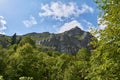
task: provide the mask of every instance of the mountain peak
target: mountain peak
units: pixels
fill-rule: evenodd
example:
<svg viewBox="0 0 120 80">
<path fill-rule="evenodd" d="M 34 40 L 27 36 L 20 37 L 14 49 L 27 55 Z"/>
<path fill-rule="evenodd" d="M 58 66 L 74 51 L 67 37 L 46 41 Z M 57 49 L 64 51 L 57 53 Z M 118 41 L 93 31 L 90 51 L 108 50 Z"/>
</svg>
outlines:
<svg viewBox="0 0 120 80">
<path fill-rule="evenodd" d="M 63 33 L 67 34 L 71 36 L 77 35 L 81 35 L 85 32 L 82 30 L 77 26 L 73 28 L 68 31 L 67 31 Z"/>
<path fill-rule="evenodd" d="M 47 32 L 39 33 L 34 33 L 36 32 L 25 34 L 27 35 L 22 35 L 21 37 L 28 36 L 28 35 L 32 37 L 31 38 L 35 41 L 38 46 L 40 45 L 54 48 L 54 50 L 61 52 L 73 54 L 77 53 L 77 51 L 83 47 L 88 49 L 90 50 L 91 48 L 92 47 L 87 44 L 91 41 L 92 41 L 92 37 L 94 37 L 89 33 L 85 31 L 84 31 L 78 27 L 77 26 L 68 31 L 62 32 L 64 33 L 55 34 Z M 4 36 L 0 35 L 1 39 L 0 40 L 0 44 L 4 47 L 6 48 L 9 44 L 8 39 L 12 37 L 11 36 L 9 37 L 8 35 L 8 37 L 4 35 L 2 35 Z"/>
<path fill-rule="evenodd" d="M 74 29 L 81 29 L 77 26 L 73 27 L 75 28 L 71 28 Z"/>
<path fill-rule="evenodd" d="M 68 31 L 81 31 L 81 29 L 77 26 L 73 28 Z"/>
</svg>

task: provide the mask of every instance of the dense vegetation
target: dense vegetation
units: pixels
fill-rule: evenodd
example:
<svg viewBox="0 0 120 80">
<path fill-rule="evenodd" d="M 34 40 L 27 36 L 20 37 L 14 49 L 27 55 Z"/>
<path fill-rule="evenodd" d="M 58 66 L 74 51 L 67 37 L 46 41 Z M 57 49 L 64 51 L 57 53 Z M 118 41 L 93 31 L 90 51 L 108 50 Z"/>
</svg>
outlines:
<svg viewBox="0 0 120 80">
<path fill-rule="evenodd" d="M 98 35 L 98 40 L 93 38 L 93 42 L 91 42 L 92 47 L 93 45 L 93 50 L 91 51 L 86 50 L 88 49 L 83 48 L 79 50 L 77 54 L 73 56 L 71 55 L 66 54 L 57 52 L 51 50 L 51 48 L 40 46 L 35 45 L 34 41 L 28 36 L 23 38 L 24 39 L 16 39 L 16 34 L 12 37 L 12 41 L 8 48 L 2 48 L 4 47 L 0 46 L 0 80 L 120 80 L 120 1 L 118 0 L 97 0 L 98 5 L 102 12 L 101 11 L 100 17 L 102 18 L 101 23 L 106 23 L 104 24 L 108 26 L 103 30 L 92 30 Z"/>
<path fill-rule="evenodd" d="M 90 54 L 88 50 L 83 48 L 80 50 L 76 56 L 74 56 L 53 51 L 46 47 L 42 47 L 35 45 L 34 41 L 28 36 L 25 36 L 20 42 L 16 44 L 16 39 L 14 39 L 14 41 L 12 36 L 12 42 L 11 46 L 7 49 L 0 47 L 0 75 L 2 75 L 1 78 L 3 78 L 6 80 L 26 80 L 26 79 L 30 80 L 34 79 L 35 80 L 65 80 L 84 79 L 88 72 L 87 66 L 88 68 L 89 64 L 88 61 L 89 63 Z M 14 36 L 16 35 L 12 35 Z"/>
</svg>

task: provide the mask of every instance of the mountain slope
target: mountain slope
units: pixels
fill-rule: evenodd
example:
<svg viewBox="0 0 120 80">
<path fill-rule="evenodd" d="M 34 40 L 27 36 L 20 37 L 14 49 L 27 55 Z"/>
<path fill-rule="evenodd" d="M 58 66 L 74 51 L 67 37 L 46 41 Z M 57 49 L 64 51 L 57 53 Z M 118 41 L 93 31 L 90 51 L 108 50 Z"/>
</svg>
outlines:
<svg viewBox="0 0 120 80">
<path fill-rule="evenodd" d="M 91 50 L 91 48 L 88 44 L 91 40 L 92 42 L 92 38 L 93 36 L 88 32 L 86 32 L 77 27 L 74 28 L 68 31 L 62 33 L 56 34 L 51 33 L 47 32 L 39 33 L 29 33 L 25 35 L 20 36 L 16 36 L 16 37 L 19 42 L 20 38 L 21 37 L 30 36 L 36 43 L 38 46 L 42 46 L 40 45 L 50 47 L 55 50 L 61 52 L 72 54 L 75 54 L 79 49 L 83 47 L 89 49 L 87 50 Z M 10 36 L 0 35 L 0 44 L 5 48 L 7 48 L 10 44 L 11 46 L 12 37 Z"/>
<path fill-rule="evenodd" d="M 73 54 L 75 54 L 79 49 L 83 47 L 89 49 L 90 51 L 91 47 L 87 44 L 91 41 L 92 41 L 92 37 L 94 37 L 88 32 L 86 32 L 77 27 L 76 27 L 72 29 L 63 33 L 57 34 L 52 34 L 48 32 L 40 33 L 35 33 L 25 34 L 31 36 L 31 38 L 35 41 L 37 45 L 40 45 L 52 47 L 57 51 L 62 52 Z"/>
</svg>

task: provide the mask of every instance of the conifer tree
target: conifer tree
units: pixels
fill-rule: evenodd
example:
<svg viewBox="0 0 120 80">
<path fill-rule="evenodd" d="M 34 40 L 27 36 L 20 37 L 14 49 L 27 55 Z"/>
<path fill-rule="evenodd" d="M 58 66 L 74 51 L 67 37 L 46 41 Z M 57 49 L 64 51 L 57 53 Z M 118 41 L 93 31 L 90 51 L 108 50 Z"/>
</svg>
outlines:
<svg viewBox="0 0 120 80">
<path fill-rule="evenodd" d="M 12 45 L 16 44 L 17 40 L 16 42 L 16 32 L 12 37 L 11 41 L 11 45 Z"/>
</svg>

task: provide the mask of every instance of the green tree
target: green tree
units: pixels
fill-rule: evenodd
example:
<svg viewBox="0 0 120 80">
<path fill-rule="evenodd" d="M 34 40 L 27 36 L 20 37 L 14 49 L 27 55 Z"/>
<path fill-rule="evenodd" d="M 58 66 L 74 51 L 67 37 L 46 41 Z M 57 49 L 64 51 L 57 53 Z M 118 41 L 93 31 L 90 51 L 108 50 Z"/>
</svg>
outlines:
<svg viewBox="0 0 120 80">
<path fill-rule="evenodd" d="M 0 80 L 4 80 L 2 75 L 1 77 L 0 75 Z"/>
<path fill-rule="evenodd" d="M 19 80 L 34 80 L 33 77 L 20 77 Z"/>
<path fill-rule="evenodd" d="M 6 49 L 4 49 L 1 45 L 0 48 L 0 75 L 3 75 L 4 73 L 4 71 L 6 67 Z"/>
<path fill-rule="evenodd" d="M 64 80 L 85 80 L 87 75 L 88 75 L 89 65 L 90 67 L 89 62 L 90 56 L 90 52 L 85 48 L 81 48 L 78 52 L 75 57 L 75 59 L 71 60 L 72 61 L 68 64 L 68 68 L 66 68 L 65 72 L 64 75 L 65 73 Z"/>
<path fill-rule="evenodd" d="M 70 65 L 67 65 L 69 66 L 65 69 L 64 76 L 64 80 L 86 80 L 87 72 L 88 74 L 88 68 L 87 70 L 88 66 L 88 63 L 83 61 L 72 61 Z"/>
<path fill-rule="evenodd" d="M 34 41 L 32 40 L 30 36 L 24 36 L 26 37 L 22 37 L 24 38 L 20 41 L 19 46 L 22 46 L 26 44 L 27 43 L 28 43 L 33 47 L 35 47 L 36 46 Z"/>
<path fill-rule="evenodd" d="M 30 38 L 28 37 L 23 38 L 18 45 L 14 45 L 10 46 L 7 52 L 5 53 L 8 53 L 7 56 L 6 62 L 7 66 L 5 72 L 4 70 L 5 74 L 4 76 L 6 80 L 11 79 L 11 80 L 15 80 L 19 78 L 21 76 L 30 76 L 28 75 L 32 76 L 29 74 L 33 74 L 32 71 L 32 69 L 34 73 L 35 70 L 33 70 L 31 65 L 35 63 L 35 60 L 36 62 L 38 58 L 36 58 L 37 50 L 35 50 L 35 45 L 34 41 Z M 30 71 L 32 72 L 29 72 Z"/>
<path fill-rule="evenodd" d="M 91 68 L 89 74 L 89 78 L 93 80 L 119 80 L 120 78 L 120 64 L 119 66 L 120 62 L 120 16 L 119 18 L 120 14 L 120 1 L 118 0 L 96 0 L 96 1 L 98 4 L 100 10 L 101 10 L 100 14 L 101 22 L 100 24 L 104 24 L 103 23 L 107 26 L 104 30 L 100 30 L 98 34 L 99 34 L 99 39 L 97 42 L 93 42 L 98 44 L 93 44 L 98 46 L 93 50 L 91 60 Z"/>
<path fill-rule="evenodd" d="M 77 61 L 78 60 L 85 61 L 89 61 L 90 57 L 90 55 L 91 55 L 89 50 L 85 48 L 81 48 L 77 53 L 76 56 Z"/>
</svg>

